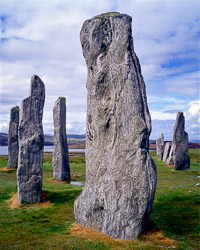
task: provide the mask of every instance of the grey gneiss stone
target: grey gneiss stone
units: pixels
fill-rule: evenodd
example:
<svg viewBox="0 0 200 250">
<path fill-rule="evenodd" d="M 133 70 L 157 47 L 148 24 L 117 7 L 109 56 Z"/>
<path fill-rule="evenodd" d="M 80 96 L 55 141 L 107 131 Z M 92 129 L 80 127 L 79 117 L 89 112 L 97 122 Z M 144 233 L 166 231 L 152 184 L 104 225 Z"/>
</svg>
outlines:
<svg viewBox="0 0 200 250">
<path fill-rule="evenodd" d="M 169 156 L 171 148 L 171 142 L 166 142 L 164 149 L 163 159 L 161 159 L 165 162 L 166 162 Z"/>
<path fill-rule="evenodd" d="M 188 155 L 188 135 L 185 131 L 185 117 L 184 117 L 182 112 L 178 112 L 177 115 L 175 126 L 174 125 L 173 138 L 172 147 L 173 153 L 174 169 L 177 170 L 185 170 L 189 169 L 190 165 L 190 159 Z"/>
<path fill-rule="evenodd" d="M 9 157 L 8 164 L 8 168 L 17 168 L 18 164 L 18 155 L 19 151 L 18 136 L 19 117 L 19 108 L 18 106 L 11 108 L 10 117 L 9 127 L 8 140 L 8 159 Z"/>
<path fill-rule="evenodd" d="M 157 139 L 156 142 L 156 149 L 157 155 L 161 160 L 163 158 L 164 150 L 164 136 L 162 132 L 161 137 L 162 138 Z"/>
<path fill-rule="evenodd" d="M 66 101 L 64 97 L 60 97 L 56 102 L 53 110 L 54 128 L 54 142 L 53 163 L 53 176 L 55 180 L 59 180 L 62 181 L 70 179 L 70 171 L 68 153 L 68 148 L 66 130 L 66 105 L 65 103 Z"/>
<path fill-rule="evenodd" d="M 129 239 L 135 239 L 141 231 L 143 231 L 146 223 L 152 210 L 155 190 L 156 186 L 156 167 L 148 152 L 149 146 L 149 138 L 151 127 L 151 120 L 147 105 L 145 85 L 141 72 L 139 61 L 134 51 L 131 27 L 132 20 L 130 16 L 117 13 L 107 13 L 93 18 L 84 22 L 80 35 L 83 52 L 88 68 L 87 91 L 87 120 L 86 153 L 86 180 L 85 187 L 80 195 L 75 202 L 75 218 L 77 223 L 85 226 L 89 226 L 116 238 Z"/>
<path fill-rule="evenodd" d="M 174 164 L 173 153 L 173 148 L 171 143 L 170 151 L 167 159 L 166 158 L 166 163 L 169 165 L 173 165 Z"/>
<path fill-rule="evenodd" d="M 44 84 L 39 77 L 34 75 L 31 79 L 31 84 L 30 93 L 28 98 L 24 99 L 21 105 L 20 115 L 19 130 L 19 154 L 17 175 L 18 185 L 18 199 L 19 203 L 23 203 L 30 204 L 37 203 L 41 201 L 41 195 L 42 185 L 43 171 L 42 167 L 43 163 L 43 154 L 44 138 L 42 122 L 44 102 L 45 100 L 45 88 Z"/>
</svg>

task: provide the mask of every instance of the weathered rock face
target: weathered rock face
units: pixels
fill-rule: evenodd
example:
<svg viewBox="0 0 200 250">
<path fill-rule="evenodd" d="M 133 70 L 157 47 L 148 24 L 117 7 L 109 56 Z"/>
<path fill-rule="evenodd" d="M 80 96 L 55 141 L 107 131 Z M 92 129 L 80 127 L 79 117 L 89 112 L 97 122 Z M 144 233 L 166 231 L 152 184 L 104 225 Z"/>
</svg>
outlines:
<svg viewBox="0 0 200 250">
<path fill-rule="evenodd" d="M 28 98 L 24 99 L 21 105 L 20 115 L 19 132 L 19 155 L 17 175 L 18 185 L 18 199 L 19 203 L 23 203 L 30 204 L 37 203 L 41 201 L 41 195 L 42 185 L 43 171 L 42 167 L 43 161 L 43 154 L 44 138 L 42 122 L 44 102 L 45 100 L 45 88 L 44 84 L 39 77 L 34 75 L 31 79 L 31 84 L 30 93 Z"/>
<path fill-rule="evenodd" d="M 165 145 L 164 149 L 163 160 L 165 162 L 167 162 L 167 160 L 169 157 L 170 152 L 171 148 L 171 142 L 167 142 Z"/>
<path fill-rule="evenodd" d="M 133 49 L 133 41 L 131 31 L 131 24 L 132 20 L 130 16 L 117 13 L 108 13 L 86 21 L 83 25 L 81 32 L 81 42 L 85 59 L 87 64 L 88 70 L 87 88 L 88 92 L 87 103 L 87 125 L 86 148 L 86 183 L 83 191 L 75 202 L 75 217 L 78 224 L 93 227 L 100 231 L 116 238 L 129 239 L 135 239 L 144 228 L 147 221 L 152 210 L 155 190 L 156 186 L 156 167 L 148 152 L 151 123 L 150 116 L 147 105 L 145 86 L 141 73 L 139 61 Z"/>
<path fill-rule="evenodd" d="M 17 106 L 11 109 L 9 126 L 8 141 L 8 159 L 9 157 L 8 164 L 8 168 L 17 168 L 18 164 L 18 154 L 19 150 L 18 137 L 19 116 L 19 107 Z"/>
<path fill-rule="evenodd" d="M 157 139 L 156 142 L 156 149 L 157 155 L 161 160 L 163 158 L 164 150 L 164 136 L 162 132 L 161 137 L 162 138 Z"/>
<path fill-rule="evenodd" d="M 173 140 L 172 145 L 173 153 L 174 169 L 177 170 L 185 170 L 189 169 L 190 165 L 190 159 L 188 155 L 188 135 L 185 131 L 185 117 L 184 117 L 182 112 L 178 112 L 177 115 L 176 122 L 174 127 L 173 136 Z"/>
<path fill-rule="evenodd" d="M 65 98 L 60 97 L 56 102 L 53 110 L 54 126 L 54 142 L 53 163 L 53 176 L 55 180 L 59 180 L 62 181 L 70 179 L 70 171 L 68 153 L 68 149 L 66 131 L 66 109 Z"/>
</svg>

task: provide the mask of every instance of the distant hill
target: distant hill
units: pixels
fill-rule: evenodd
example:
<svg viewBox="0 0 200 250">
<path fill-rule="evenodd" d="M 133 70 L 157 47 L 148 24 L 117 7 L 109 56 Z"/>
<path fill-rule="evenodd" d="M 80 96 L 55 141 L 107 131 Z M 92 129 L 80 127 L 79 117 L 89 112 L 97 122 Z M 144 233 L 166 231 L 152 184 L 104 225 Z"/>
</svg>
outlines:
<svg viewBox="0 0 200 250">
<path fill-rule="evenodd" d="M 84 148 L 85 146 L 85 136 L 84 134 L 80 135 L 74 134 L 69 134 L 67 135 L 68 141 L 68 145 L 72 145 L 69 147 L 73 148 L 72 144 L 76 146 L 76 149 L 78 145 L 81 144 L 80 147 L 80 148 Z M 0 133 L 0 146 L 7 146 L 8 144 L 8 134 L 4 133 Z M 53 140 L 53 136 L 51 135 L 45 135 L 45 146 L 52 146 L 54 145 Z"/>
<path fill-rule="evenodd" d="M 86 135 L 84 134 L 80 135 L 76 134 L 68 134 L 67 136 L 69 149 L 70 148 L 74 148 L 79 149 L 77 148 L 84 149 L 85 147 L 85 143 Z M 8 134 L 4 133 L 0 133 L 0 146 L 7 146 L 8 144 Z M 53 136 L 51 135 L 45 135 L 45 146 L 52 146 L 54 145 L 53 140 Z M 200 148 L 200 142 L 199 140 L 195 140 L 195 141 L 189 143 L 188 147 L 191 148 Z M 150 149 L 156 149 L 156 140 L 150 140 Z"/>
</svg>

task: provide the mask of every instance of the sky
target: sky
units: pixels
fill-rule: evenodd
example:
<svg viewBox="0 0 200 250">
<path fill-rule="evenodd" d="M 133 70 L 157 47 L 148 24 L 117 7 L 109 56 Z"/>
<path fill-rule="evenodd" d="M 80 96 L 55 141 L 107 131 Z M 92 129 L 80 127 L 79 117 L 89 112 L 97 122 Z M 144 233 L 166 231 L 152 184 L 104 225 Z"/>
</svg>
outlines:
<svg viewBox="0 0 200 250">
<path fill-rule="evenodd" d="M 86 106 L 86 90 L 87 70 L 80 43 L 79 34 L 84 21 L 102 13 L 117 11 L 132 16 L 132 29 L 134 41 L 134 49 L 140 61 L 143 76 L 145 80 L 148 104 L 152 120 L 152 128 L 151 139 L 158 139 L 163 132 L 166 140 L 171 140 L 177 112 L 184 112 L 186 123 L 185 131 L 189 133 L 189 141 L 200 140 L 200 88 L 199 83 L 200 75 L 199 71 L 200 61 L 200 0 L 194 0 L 80 0 L 0 0 L 0 127 L 0 132 L 8 133 L 10 115 L 10 109 L 16 105 L 20 106 L 22 101 L 29 95 L 30 82 L 33 75 L 38 75 L 45 84 L 46 96 L 43 120 L 44 134 L 53 134 L 53 107 L 58 97 L 66 96 L 67 118 L 67 133 L 85 134 Z"/>
</svg>

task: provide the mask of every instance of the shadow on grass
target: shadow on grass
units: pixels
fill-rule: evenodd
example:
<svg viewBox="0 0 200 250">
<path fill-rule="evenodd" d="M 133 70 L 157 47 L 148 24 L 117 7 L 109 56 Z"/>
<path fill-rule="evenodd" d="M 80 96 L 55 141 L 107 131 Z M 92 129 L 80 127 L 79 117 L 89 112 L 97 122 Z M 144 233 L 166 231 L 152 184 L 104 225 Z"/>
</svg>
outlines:
<svg viewBox="0 0 200 250">
<path fill-rule="evenodd" d="M 198 221 L 199 215 L 198 210 L 199 200 L 196 199 L 196 195 L 189 194 L 189 195 L 181 193 L 175 192 L 171 192 L 169 193 L 161 194 L 155 201 L 154 206 L 154 210 L 151 216 L 150 220 L 158 226 L 164 231 L 166 235 L 175 236 L 187 236 L 188 234 L 197 233 L 198 228 Z"/>
<path fill-rule="evenodd" d="M 81 191 L 82 190 L 72 190 L 68 191 L 55 192 L 47 191 L 49 192 L 45 191 L 45 192 L 47 195 L 47 200 L 53 203 L 57 204 L 70 203 L 74 203 L 75 199 L 80 195 Z"/>
</svg>

